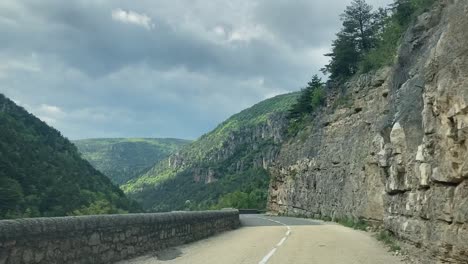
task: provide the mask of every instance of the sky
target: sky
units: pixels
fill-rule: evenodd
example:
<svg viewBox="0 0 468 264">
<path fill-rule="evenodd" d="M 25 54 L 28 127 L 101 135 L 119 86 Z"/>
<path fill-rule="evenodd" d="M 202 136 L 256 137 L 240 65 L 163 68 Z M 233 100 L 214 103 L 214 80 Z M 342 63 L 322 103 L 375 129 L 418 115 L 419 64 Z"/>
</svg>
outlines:
<svg viewBox="0 0 468 264">
<path fill-rule="evenodd" d="M 331 42 L 341 26 L 339 15 L 352 0 L 102 0 L 1 0 L 0 5 L 0 92 L 8 97 L 71 139 L 110 137 L 164 137 L 194 139 L 211 130 L 228 117 L 267 98 L 299 89 L 329 61 L 324 55 L 330 50 Z M 368 0 L 374 7 L 385 6 L 393 0 Z"/>
</svg>

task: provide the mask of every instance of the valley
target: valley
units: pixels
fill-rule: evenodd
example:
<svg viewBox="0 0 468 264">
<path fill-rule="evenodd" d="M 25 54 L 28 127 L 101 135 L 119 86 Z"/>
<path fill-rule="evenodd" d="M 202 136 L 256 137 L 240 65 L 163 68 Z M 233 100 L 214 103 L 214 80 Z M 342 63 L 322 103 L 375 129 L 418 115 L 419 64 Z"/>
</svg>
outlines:
<svg viewBox="0 0 468 264">
<path fill-rule="evenodd" d="M 208 50 L 229 46 L 211 57 L 197 68 L 201 72 L 190 71 L 190 63 L 177 64 L 168 72 L 152 69 L 151 76 L 164 73 L 158 85 L 176 84 L 170 92 L 150 94 L 161 87 L 141 88 L 137 103 L 128 101 L 133 110 L 118 108 L 127 101 L 96 94 L 96 100 L 110 100 L 114 108 L 113 120 L 95 114 L 96 108 L 87 106 L 79 110 L 46 104 L 32 106 L 0 96 L 0 232 L 0 251 L 0 263 L 44 263 L 48 260 L 87 258 L 88 263 L 161 263 L 158 254 L 178 254 L 167 263 L 218 263 L 220 258 L 229 256 L 227 263 L 370 263 L 443 263 L 466 264 L 468 256 L 468 88 L 468 2 L 463 0 L 395 0 L 384 8 L 374 8 L 363 0 L 352 0 L 341 15 L 340 27 L 327 54 L 327 64 L 316 70 L 302 87 L 287 87 L 288 68 L 281 63 L 269 69 L 266 55 L 258 50 L 260 36 L 278 45 L 279 31 L 268 31 L 265 20 L 252 31 L 194 25 L 190 30 L 204 28 L 198 39 L 214 41 Z M 241 79 L 235 88 L 209 93 L 208 78 L 219 78 L 215 88 L 222 89 L 227 77 L 218 77 L 209 66 L 224 54 L 240 50 L 250 45 L 255 46 L 256 57 L 249 53 L 249 60 L 263 62 L 262 67 L 245 68 L 259 73 L 252 77 L 239 70 L 230 72 L 243 58 L 233 56 L 224 74 Z M 66 127 L 69 133 L 101 134 L 119 127 L 118 136 L 134 135 L 136 130 L 144 135 L 155 135 L 154 130 L 167 128 L 176 136 L 194 133 L 190 125 L 208 132 L 194 140 L 140 137 L 94 138 L 69 141 L 54 125 Z M 119 9 L 112 13 L 112 19 L 121 21 L 130 17 L 125 26 L 140 26 L 138 34 L 171 28 L 152 24 L 150 17 Z M 216 126 L 205 120 L 233 113 L 232 109 L 251 101 L 236 100 L 239 91 L 247 87 L 256 97 L 265 99 L 231 116 Z M 298 42 L 276 57 L 293 57 L 306 66 L 312 52 L 291 56 L 304 43 Z M 126 77 L 146 74 L 143 61 L 134 72 L 122 67 Z M 121 92 L 131 98 L 133 91 L 122 92 L 118 78 L 109 74 L 116 93 Z M 44 239 L 50 245 L 45 255 L 38 246 L 28 247 Z M 240 214 L 238 209 L 250 209 L 263 214 L 250 216 Z M 76 241 L 63 235 L 64 229 L 81 237 Z M 104 120 L 95 131 L 87 129 L 100 119 Z M 191 96 L 197 106 L 189 106 L 185 96 Z M 77 131 L 66 122 L 74 122 L 83 127 Z M 56 249 L 62 246 L 64 250 L 74 252 L 69 256 Z M 20 237 L 15 230 L 36 235 Z M 173 77 L 181 73 L 186 74 L 187 79 Z M 185 120 L 188 111 L 194 120 Z M 267 69 L 275 72 L 268 79 Z M 39 260 L 34 262 L 31 251 Z"/>
<path fill-rule="evenodd" d="M 120 185 L 144 173 L 155 164 L 166 158 L 170 155 L 177 151 L 182 147 L 190 143 L 190 140 L 172 139 L 131 138 L 121 139 L 117 139 L 93 139 L 77 140 L 73 142 L 78 148 L 84 159 L 88 160 L 93 166 L 111 179 L 115 184 Z"/>
</svg>

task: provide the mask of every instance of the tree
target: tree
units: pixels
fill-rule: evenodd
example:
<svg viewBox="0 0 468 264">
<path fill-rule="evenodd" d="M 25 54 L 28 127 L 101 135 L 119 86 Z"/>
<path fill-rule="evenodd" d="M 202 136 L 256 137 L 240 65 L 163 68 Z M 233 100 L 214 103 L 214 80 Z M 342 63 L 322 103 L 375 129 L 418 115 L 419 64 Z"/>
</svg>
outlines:
<svg viewBox="0 0 468 264">
<path fill-rule="evenodd" d="M 342 81 L 355 74 L 359 68 L 359 63 L 364 56 L 375 47 L 378 41 L 378 35 L 382 32 L 382 28 L 384 24 L 385 15 L 385 10 L 381 9 L 376 12 L 372 12 L 372 6 L 366 3 L 365 0 L 353 0 L 350 6 L 347 7 L 341 17 L 343 24 L 341 31 L 337 34 L 337 38 L 333 41 L 331 53 L 325 55 L 331 57 L 330 63 L 321 70 L 325 73 L 329 73 L 332 80 L 338 81 Z"/>
<path fill-rule="evenodd" d="M 235 191 L 237 192 L 230 193 L 225 195 L 220 198 L 218 205 L 221 208 L 230 208 L 245 209 L 250 207 L 249 196 L 249 194 L 239 191 Z"/>
<path fill-rule="evenodd" d="M 374 36 L 375 30 L 375 26 L 374 22 L 375 15 L 372 11 L 372 6 L 366 3 L 365 0 L 353 0 L 350 6 L 347 6 L 345 11 L 341 16 L 343 22 L 343 26 L 342 33 L 347 36 L 353 38 L 357 42 L 359 51 L 362 52 L 367 52 L 373 47 L 375 43 Z"/>
<path fill-rule="evenodd" d="M 303 116 L 312 113 L 315 109 L 317 107 L 323 103 L 325 95 L 324 96 L 323 85 L 324 85 L 321 79 L 315 74 L 309 82 L 308 81 L 307 87 L 303 88 L 297 102 L 292 107 L 289 112 L 289 119 L 295 121 L 301 120 Z"/>
<path fill-rule="evenodd" d="M 0 177 L 0 211 L 5 210 L 11 209 L 15 209 L 15 208 L 22 199 L 23 197 L 23 192 L 20 184 L 15 180 L 10 178 L 6 178 Z"/>
<path fill-rule="evenodd" d="M 323 68 L 322 72 L 330 74 L 330 79 L 335 80 L 342 81 L 339 79 L 345 79 L 353 75 L 357 72 L 358 68 L 358 63 L 360 59 L 360 54 L 357 48 L 356 40 L 340 32 L 337 34 L 337 38 L 333 41 L 332 46 L 332 52 L 324 55 L 331 58 L 330 63 Z"/>
<path fill-rule="evenodd" d="M 395 0 L 395 1 L 391 6 L 393 10 L 394 14 L 394 17 L 400 26 L 405 26 L 409 24 L 412 18 L 412 16 L 415 10 L 415 7 L 411 0 Z"/>
</svg>

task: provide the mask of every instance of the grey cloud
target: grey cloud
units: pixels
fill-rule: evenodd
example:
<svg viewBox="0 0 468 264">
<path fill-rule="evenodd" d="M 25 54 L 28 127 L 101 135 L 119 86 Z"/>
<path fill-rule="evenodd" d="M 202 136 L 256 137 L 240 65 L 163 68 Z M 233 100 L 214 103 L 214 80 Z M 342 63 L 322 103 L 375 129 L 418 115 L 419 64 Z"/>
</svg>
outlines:
<svg viewBox="0 0 468 264">
<path fill-rule="evenodd" d="M 273 1 L 269 0 L 260 0 L 255 10 L 258 21 L 264 24 L 273 32 L 277 34 L 292 45 L 301 48 L 313 46 L 329 46 L 336 33 L 338 28 L 341 26 L 340 15 L 343 11 L 346 5 L 350 4 L 351 0 L 329 0 L 325 1 L 319 0 L 277 0 Z M 376 8 L 388 5 L 394 0 L 372 0 L 366 1 Z"/>
<path fill-rule="evenodd" d="M 298 89 L 324 64 L 323 56 L 340 24 L 337 16 L 345 7 L 344 1 L 268 0 L 222 0 L 218 1 L 152 0 L 131 1 L 125 0 L 75 0 L 71 1 L 53 0 L 5 0 L 0 3 L 0 77 L 0 91 L 25 105 L 27 109 L 40 116 L 71 138 L 114 136 L 149 136 L 194 138 L 211 129 L 228 116 L 269 96 Z M 112 11 L 119 9 L 151 18 L 152 27 L 139 26 L 134 23 L 123 23 L 112 18 Z M 44 106 L 58 107 L 63 112 L 53 117 Z"/>
<path fill-rule="evenodd" d="M 70 66 L 75 67 L 95 77 L 113 72 L 126 65 L 144 61 L 157 69 L 164 69 L 182 66 L 192 71 L 213 71 L 231 75 L 237 75 L 244 78 L 252 74 L 265 75 L 278 75 L 282 70 L 284 64 L 290 64 L 291 70 L 299 71 L 305 65 L 300 62 L 294 62 L 287 58 L 288 54 L 275 44 L 263 39 L 252 41 L 249 45 L 238 47 L 226 45 L 219 45 L 201 37 L 196 34 L 202 32 L 188 32 L 183 28 L 174 28 L 165 21 L 157 17 L 153 17 L 156 28 L 151 31 L 129 25 L 123 25 L 111 20 L 111 10 L 117 6 L 94 6 L 79 4 L 75 2 L 69 3 L 54 1 L 48 4 L 36 2 L 25 9 L 28 14 L 24 20 L 20 21 L 24 27 L 7 29 L 4 35 L 8 35 L 11 43 L 3 43 L 15 49 L 32 50 L 57 55 L 66 61 Z M 35 20 L 43 20 L 51 22 L 47 26 L 39 28 L 28 28 L 29 24 L 34 23 L 34 17 L 37 13 L 41 16 Z"/>
</svg>

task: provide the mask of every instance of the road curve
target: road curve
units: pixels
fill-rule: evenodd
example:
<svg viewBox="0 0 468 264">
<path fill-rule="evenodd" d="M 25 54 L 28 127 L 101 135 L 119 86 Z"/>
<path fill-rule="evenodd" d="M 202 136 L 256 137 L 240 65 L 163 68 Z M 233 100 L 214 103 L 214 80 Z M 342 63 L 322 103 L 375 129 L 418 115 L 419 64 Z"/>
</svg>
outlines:
<svg viewBox="0 0 468 264">
<path fill-rule="evenodd" d="M 241 222 L 243 227 L 237 230 L 224 233 L 207 239 L 127 261 L 119 262 L 121 264 L 228 264 L 283 264 L 287 263 L 310 264 L 389 264 L 403 263 L 399 258 L 394 256 L 378 242 L 367 233 L 350 229 L 339 225 L 304 219 L 284 217 L 271 217 L 260 215 L 241 215 Z"/>
</svg>

